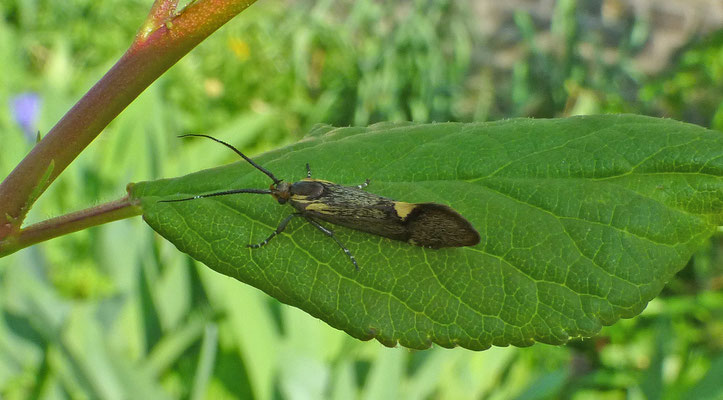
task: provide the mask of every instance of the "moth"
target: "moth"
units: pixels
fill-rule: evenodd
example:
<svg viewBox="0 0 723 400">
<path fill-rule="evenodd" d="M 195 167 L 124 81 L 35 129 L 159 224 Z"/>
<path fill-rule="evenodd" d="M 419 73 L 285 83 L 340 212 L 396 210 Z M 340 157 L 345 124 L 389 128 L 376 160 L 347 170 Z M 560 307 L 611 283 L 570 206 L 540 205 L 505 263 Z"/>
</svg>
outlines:
<svg viewBox="0 0 723 400">
<path fill-rule="evenodd" d="M 267 175 L 273 182 L 268 189 L 234 189 L 179 199 L 162 200 L 158 202 L 179 202 L 211 197 L 244 193 L 259 194 L 269 194 L 280 204 L 290 204 L 295 211 L 283 219 L 272 233 L 260 243 L 246 245 L 251 248 L 259 248 L 265 245 L 284 230 L 293 218 L 302 218 L 323 233 L 333 239 L 349 258 L 357 271 L 358 263 L 346 246 L 336 237 L 333 231 L 322 225 L 320 221 L 342 226 L 395 240 L 403 241 L 413 245 L 436 249 L 450 247 L 474 246 L 480 242 L 480 236 L 469 221 L 449 206 L 437 203 L 411 203 L 394 200 L 364 191 L 369 184 L 369 178 L 364 183 L 354 186 L 341 185 L 329 181 L 311 178 L 311 167 L 306 163 L 307 177 L 297 182 L 289 183 L 277 178 L 274 174 L 256 163 L 233 146 L 211 136 L 199 134 L 187 134 L 179 137 L 201 137 L 210 139 L 231 149 L 255 168 Z"/>
</svg>

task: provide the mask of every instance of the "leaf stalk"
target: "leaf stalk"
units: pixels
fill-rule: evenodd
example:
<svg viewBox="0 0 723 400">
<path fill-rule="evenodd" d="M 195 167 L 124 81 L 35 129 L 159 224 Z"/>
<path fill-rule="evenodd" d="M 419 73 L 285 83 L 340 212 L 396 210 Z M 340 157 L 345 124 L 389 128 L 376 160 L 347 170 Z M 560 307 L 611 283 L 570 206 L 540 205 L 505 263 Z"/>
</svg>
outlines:
<svg viewBox="0 0 723 400">
<path fill-rule="evenodd" d="M 130 199 L 128 195 L 120 199 L 37 223 L 22 229 L 16 234 L 0 240 L 0 257 L 6 256 L 31 245 L 57 237 L 91 227 L 118 220 L 140 215 L 142 211 L 139 200 Z"/>
</svg>

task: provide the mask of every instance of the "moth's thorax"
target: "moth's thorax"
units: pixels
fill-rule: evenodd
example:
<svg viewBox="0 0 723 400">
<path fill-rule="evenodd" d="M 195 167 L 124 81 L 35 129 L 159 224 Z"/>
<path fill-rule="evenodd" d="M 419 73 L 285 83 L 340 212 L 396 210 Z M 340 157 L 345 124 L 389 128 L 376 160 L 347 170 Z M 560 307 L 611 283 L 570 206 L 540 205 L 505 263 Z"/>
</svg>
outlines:
<svg viewBox="0 0 723 400">
<path fill-rule="evenodd" d="M 324 187 L 320 180 L 305 179 L 291 184 L 284 182 L 270 185 L 271 194 L 280 204 L 284 204 L 290 201 L 293 203 L 299 201 L 304 201 L 314 199 L 320 197 L 324 191 Z"/>
<path fill-rule="evenodd" d="M 319 181 L 315 180 L 308 179 L 304 179 L 304 180 L 296 182 L 290 185 L 290 192 L 292 197 L 302 199 L 313 199 L 321 196 L 324 190 L 324 186 Z"/>
</svg>

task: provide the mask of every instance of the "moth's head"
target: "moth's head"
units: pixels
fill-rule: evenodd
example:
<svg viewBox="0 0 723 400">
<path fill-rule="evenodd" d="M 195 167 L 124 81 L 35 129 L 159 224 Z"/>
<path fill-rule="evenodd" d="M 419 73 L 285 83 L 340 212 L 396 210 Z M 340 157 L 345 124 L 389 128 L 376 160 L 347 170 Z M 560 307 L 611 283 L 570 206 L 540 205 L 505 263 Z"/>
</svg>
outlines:
<svg viewBox="0 0 723 400">
<path fill-rule="evenodd" d="M 291 196 L 290 189 L 291 185 L 286 182 L 280 181 L 270 185 L 271 194 L 275 200 L 277 200 L 279 204 L 285 204 Z"/>
</svg>

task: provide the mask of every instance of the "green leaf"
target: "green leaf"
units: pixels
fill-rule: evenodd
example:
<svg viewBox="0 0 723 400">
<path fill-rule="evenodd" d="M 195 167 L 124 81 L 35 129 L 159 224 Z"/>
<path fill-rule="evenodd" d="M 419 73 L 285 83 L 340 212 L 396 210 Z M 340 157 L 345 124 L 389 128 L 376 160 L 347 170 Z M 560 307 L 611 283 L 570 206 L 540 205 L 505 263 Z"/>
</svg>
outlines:
<svg viewBox="0 0 723 400">
<path fill-rule="evenodd" d="M 256 287 L 286 303 L 296 306 L 359 339 L 377 338 L 383 344 L 425 349 L 433 343 L 477 349 L 506 345 L 527 346 L 537 341 L 558 345 L 572 338 L 593 336 L 605 325 L 637 315 L 714 231 L 723 218 L 723 134 L 687 124 L 648 117 L 607 115 L 550 120 L 517 119 L 492 123 L 382 124 L 364 128 L 318 128 L 299 143 L 256 157 L 256 161 L 289 182 L 305 177 L 305 162 L 309 162 L 315 177 L 353 186 L 370 178 L 369 192 L 408 202 L 437 202 L 450 205 L 471 221 L 483 239 L 476 247 L 431 250 L 340 227 L 332 228 L 356 257 L 361 268 L 357 272 L 335 242 L 301 220 L 293 220 L 285 232 L 258 250 L 245 247 L 265 239 L 292 210 L 263 195 L 244 194 L 173 203 L 157 203 L 162 200 L 236 188 L 267 188 L 270 179 L 243 161 L 174 179 L 137 183 L 131 193 L 142 201 L 145 221 L 180 249 L 219 272 Z"/>
</svg>

